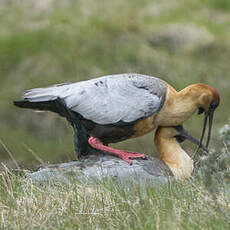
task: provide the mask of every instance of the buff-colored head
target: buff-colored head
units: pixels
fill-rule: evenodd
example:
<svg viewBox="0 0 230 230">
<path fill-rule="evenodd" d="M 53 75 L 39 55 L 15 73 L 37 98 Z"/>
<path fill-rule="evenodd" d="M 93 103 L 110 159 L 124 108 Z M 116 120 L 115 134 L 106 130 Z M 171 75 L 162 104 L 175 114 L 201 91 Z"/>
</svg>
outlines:
<svg viewBox="0 0 230 230">
<path fill-rule="evenodd" d="M 207 120 L 209 120 L 209 127 L 207 140 L 206 145 L 207 149 L 208 148 L 211 136 L 211 134 L 213 119 L 214 113 L 216 109 L 219 105 L 220 101 L 220 97 L 218 92 L 217 91 L 217 90 L 210 86 L 205 84 L 198 84 L 194 85 L 195 90 L 199 91 L 200 95 L 198 99 L 198 114 L 200 114 L 204 113 L 206 115 L 205 116 L 202 133 L 200 140 L 200 145 L 202 145 L 203 140 L 205 132 L 207 125 Z"/>
<path fill-rule="evenodd" d="M 211 106 L 215 106 L 215 108 L 218 107 L 218 106 L 220 102 L 220 98 L 219 94 L 216 89 L 208 85 L 199 83 L 201 84 L 198 84 L 194 85 L 195 90 L 197 90 L 198 91 L 200 95 L 198 99 L 198 108 L 199 108 L 205 112 L 207 112 L 209 111 Z"/>
</svg>

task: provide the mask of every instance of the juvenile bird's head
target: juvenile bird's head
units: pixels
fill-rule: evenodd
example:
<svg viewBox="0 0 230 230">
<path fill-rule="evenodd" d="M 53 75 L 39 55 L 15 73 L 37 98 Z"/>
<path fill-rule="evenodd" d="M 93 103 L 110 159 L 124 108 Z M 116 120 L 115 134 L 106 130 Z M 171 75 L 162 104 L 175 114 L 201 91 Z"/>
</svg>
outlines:
<svg viewBox="0 0 230 230">
<path fill-rule="evenodd" d="M 207 120 L 209 120 L 209 127 L 207 140 L 206 145 L 207 149 L 210 141 L 214 113 L 220 102 L 220 97 L 218 92 L 217 91 L 217 90 L 210 86 L 205 84 L 197 84 L 196 87 L 197 89 L 200 93 L 200 95 L 198 99 L 198 114 L 200 114 L 204 113 L 205 117 L 204 116 L 204 121 L 202 133 L 200 140 L 200 147 L 202 144 L 203 140 L 207 125 Z"/>
<path fill-rule="evenodd" d="M 159 156 L 165 164 L 169 167 L 176 179 L 182 179 L 190 177 L 192 173 L 193 169 L 193 161 L 189 156 L 181 147 L 178 141 L 180 142 L 187 138 L 180 134 L 181 133 L 174 128 L 172 127 L 158 127 L 158 128 L 155 135 L 155 145 L 159 154 Z M 184 128 L 181 125 L 182 129 Z"/>
<path fill-rule="evenodd" d="M 162 144 L 166 139 L 168 144 L 168 141 L 172 140 L 178 142 L 176 143 L 180 143 L 186 140 L 186 139 L 199 146 L 200 145 L 200 141 L 195 138 L 189 133 L 184 129 L 182 125 L 177 125 L 179 126 L 165 127 L 158 127 L 158 128 L 155 135 L 155 143 L 156 145 L 158 141 L 162 141 Z M 201 146 L 200 146 L 204 152 L 208 153 L 208 149 L 204 146 L 201 143 Z"/>
<path fill-rule="evenodd" d="M 164 163 L 168 165 L 176 179 L 181 179 L 188 178 L 191 176 L 193 169 L 193 161 L 189 156 L 181 147 L 179 143 L 187 139 L 196 144 L 199 145 L 200 142 L 191 135 L 185 130 L 184 129 L 182 125 L 178 126 L 170 127 L 158 127 L 155 136 L 154 142 L 160 157 L 164 162 Z M 201 148 L 206 152 L 207 152 L 207 150 L 202 144 Z"/>
</svg>

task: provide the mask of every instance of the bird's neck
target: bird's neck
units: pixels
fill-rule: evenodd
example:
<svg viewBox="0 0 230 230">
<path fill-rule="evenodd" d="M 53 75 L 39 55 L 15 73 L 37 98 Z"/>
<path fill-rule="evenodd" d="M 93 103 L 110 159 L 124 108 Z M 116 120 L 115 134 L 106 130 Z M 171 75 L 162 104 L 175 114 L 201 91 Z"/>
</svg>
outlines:
<svg viewBox="0 0 230 230">
<path fill-rule="evenodd" d="M 156 121 L 158 126 L 166 126 L 179 125 L 181 124 L 191 116 L 199 106 L 198 105 L 198 101 L 201 94 L 201 93 L 198 89 L 197 91 L 195 85 L 191 85 L 182 90 L 178 92 L 172 87 L 168 85 L 168 90 L 164 105 L 157 116 Z"/>
<path fill-rule="evenodd" d="M 191 176 L 193 169 L 193 161 L 185 151 L 181 148 L 179 144 L 176 140 L 175 138 L 165 139 L 167 138 L 157 138 L 159 137 L 155 138 L 155 144 L 159 154 L 159 156 L 165 164 L 167 164 L 170 169 L 175 177 L 175 178 L 180 180 L 183 179 L 188 178 Z"/>
</svg>

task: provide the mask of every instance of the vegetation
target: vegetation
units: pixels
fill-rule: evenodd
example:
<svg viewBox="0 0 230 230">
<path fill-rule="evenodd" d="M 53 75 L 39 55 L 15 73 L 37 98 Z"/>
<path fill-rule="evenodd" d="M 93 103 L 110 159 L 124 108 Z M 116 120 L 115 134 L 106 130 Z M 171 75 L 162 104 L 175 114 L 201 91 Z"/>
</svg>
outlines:
<svg viewBox="0 0 230 230">
<path fill-rule="evenodd" d="M 189 180 L 181 182 L 173 182 L 157 187 L 149 187 L 139 186 L 131 182 L 125 186 L 120 184 L 113 183 L 109 180 L 105 180 L 104 183 L 97 185 L 91 185 L 79 183 L 75 181 L 67 183 L 61 181 L 53 183 L 47 183 L 43 184 L 33 183 L 26 177 L 18 176 L 6 168 L 0 174 L 0 228 L 3 229 L 139 229 L 214 229 L 222 230 L 229 229 L 230 223 L 230 207 L 229 203 L 230 197 L 229 183 L 230 173 L 230 154 L 229 150 L 230 128 L 230 124 L 223 131 L 225 147 L 218 153 L 214 151 L 208 156 L 201 160 L 193 178 Z"/>
</svg>

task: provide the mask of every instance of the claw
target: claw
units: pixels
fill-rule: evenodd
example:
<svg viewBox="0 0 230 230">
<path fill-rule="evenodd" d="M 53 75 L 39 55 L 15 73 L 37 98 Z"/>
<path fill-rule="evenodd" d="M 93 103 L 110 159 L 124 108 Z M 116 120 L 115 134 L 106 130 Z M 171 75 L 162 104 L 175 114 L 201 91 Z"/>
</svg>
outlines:
<svg viewBox="0 0 230 230">
<path fill-rule="evenodd" d="M 131 165 L 132 164 L 132 160 L 130 159 L 135 159 L 139 158 L 143 159 L 147 159 L 146 155 L 144 154 L 137 153 L 133 152 L 124 151 L 118 150 L 122 153 L 119 155 L 119 157 Z"/>
</svg>

